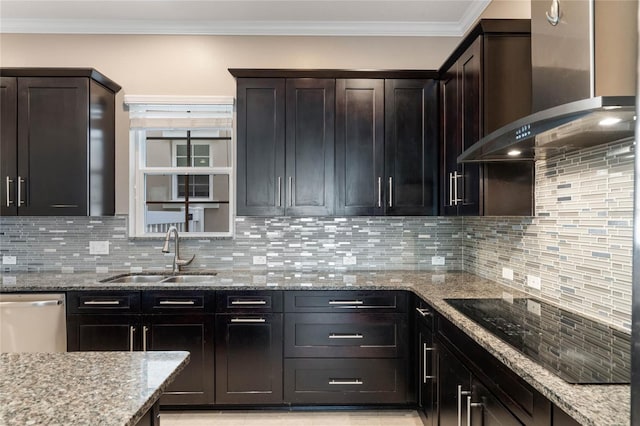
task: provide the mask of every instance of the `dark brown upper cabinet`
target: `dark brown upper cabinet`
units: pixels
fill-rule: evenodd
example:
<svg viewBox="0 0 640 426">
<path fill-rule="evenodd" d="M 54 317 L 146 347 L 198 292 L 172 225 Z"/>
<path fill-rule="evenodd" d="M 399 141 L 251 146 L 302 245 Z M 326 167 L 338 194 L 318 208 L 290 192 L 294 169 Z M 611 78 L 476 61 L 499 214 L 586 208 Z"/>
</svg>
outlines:
<svg viewBox="0 0 640 426">
<path fill-rule="evenodd" d="M 462 152 L 487 134 L 531 112 L 531 49 L 529 20 L 482 20 L 469 34 L 442 67 L 440 80 L 441 124 L 441 170 L 440 213 L 444 215 L 533 215 L 534 163 L 529 161 L 484 163 L 480 164 L 457 164 L 457 158 Z"/>
<path fill-rule="evenodd" d="M 296 216 L 307 215 L 316 216 L 333 214 L 334 136 L 334 123 L 335 81 L 331 79 L 288 78 L 240 78 L 237 83 L 238 117 L 238 190 L 237 215 L 260 216 L 291 215 Z"/>
<path fill-rule="evenodd" d="M 432 79 L 338 79 L 336 83 L 336 213 L 342 215 L 437 215 L 438 148 L 437 129 L 437 82 Z"/>
<path fill-rule="evenodd" d="M 92 69 L 16 69 L 0 69 L 1 79 L 0 104 L 1 112 L 1 201 L 0 213 L 4 216 L 91 216 L 114 215 L 115 209 L 115 93 L 121 89 L 118 85 Z"/>
<path fill-rule="evenodd" d="M 293 216 L 420 215 L 435 215 L 438 211 L 438 88 L 436 71 L 281 70 L 258 70 L 230 69 L 237 80 L 238 171 L 237 188 L 237 215 L 260 216 L 289 215 Z"/>
</svg>

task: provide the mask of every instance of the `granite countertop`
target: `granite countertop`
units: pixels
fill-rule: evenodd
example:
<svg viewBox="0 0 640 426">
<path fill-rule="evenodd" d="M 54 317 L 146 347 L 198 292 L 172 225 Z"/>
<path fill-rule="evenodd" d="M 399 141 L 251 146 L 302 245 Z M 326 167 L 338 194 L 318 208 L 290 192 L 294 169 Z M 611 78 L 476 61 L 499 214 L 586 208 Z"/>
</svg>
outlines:
<svg viewBox="0 0 640 426">
<path fill-rule="evenodd" d="M 465 272 L 416 272 L 398 271 L 337 273 L 327 272 L 305 273 L 294 272 L 226 271 L 201 282 L 179 283 L 125 284 L 103 283 L 99 282 L 109 276 L 92 273 L 80 274 L 33 273 L 3 274 L 0 292 L 36 291 L 99 290 L 129 289 L 134 290 L 177 290 L 271 289 L 296 290 L 325 289 L 354 290 L 368 289 L 407 290 L 414 292 L 496 357 L 552 402 L 583 425 L 594 426 L 624 426 L 630 424 L 630 385 L 573 385 L 566 382 L 499 339 L 449 305 L 444 299 L 453 298 L 502 298 L 506 293 L 514 297 L 528 297 L 528 295 L 495 282 Z"/>
<path fill-rule="evenodd" d="M 189 352 L 71 352 L 67 353 L 0 353 L 0 424 L 8 426 L 41 425 L 85 426 L 90 425 L 114 426 L 135 425 L 159 398 L 164 390 L 189 361 Z"/>
</svg>

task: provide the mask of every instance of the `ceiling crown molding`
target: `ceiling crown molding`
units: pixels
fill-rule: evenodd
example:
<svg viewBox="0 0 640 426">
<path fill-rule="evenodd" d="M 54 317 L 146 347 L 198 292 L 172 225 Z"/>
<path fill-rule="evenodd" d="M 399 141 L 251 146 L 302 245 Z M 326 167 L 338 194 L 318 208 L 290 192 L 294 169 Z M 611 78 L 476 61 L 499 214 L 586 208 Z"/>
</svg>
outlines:
<svg viewBox="0 0 640 426">
<path fill-rule="evenodd" d="M 0 33 L 53 34 L 122 34 L 183 35 L 249 35 L 280 36 L 409 36 L 432 37 L 440 36 L 461 37 L 487 7 L 491 0 L 478 0 L 473 2 L 458 22 L 369 22 L 321 21 L 200 21 L 194 22 L 163 20 L 82 20 L 60 19 L 0 19 Z"/>
</svg>

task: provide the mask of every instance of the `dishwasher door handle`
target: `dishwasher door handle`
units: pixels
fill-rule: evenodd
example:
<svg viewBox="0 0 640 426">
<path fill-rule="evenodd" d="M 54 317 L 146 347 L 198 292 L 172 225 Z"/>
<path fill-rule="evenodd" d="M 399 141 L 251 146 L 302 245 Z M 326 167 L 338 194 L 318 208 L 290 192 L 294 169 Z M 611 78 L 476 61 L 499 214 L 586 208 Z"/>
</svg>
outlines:
<svg viewBox="0 0 640 426">
<path fill-rule="evenodd" d="M 6 301 L 0 302 L 0 306 L 25 307 L 36 307 L 53 306 L 62 305 L 63 301 L 59 299 L 54 299 L 52 300 L 25 301 Z"/>
</svg>

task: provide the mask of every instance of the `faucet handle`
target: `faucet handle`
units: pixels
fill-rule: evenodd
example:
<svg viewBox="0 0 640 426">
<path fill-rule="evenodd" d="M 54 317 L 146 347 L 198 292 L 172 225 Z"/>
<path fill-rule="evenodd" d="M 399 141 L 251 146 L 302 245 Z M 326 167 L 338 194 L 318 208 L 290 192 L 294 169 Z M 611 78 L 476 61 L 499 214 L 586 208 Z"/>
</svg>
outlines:
<svg viewBox="0 0 640 426">
<path fill-rule="evenodd" d="M 196 256 L 195 253 L 191 258 L 187 260 L 185 259 L 176 259 L 175 261 L 176 265 L 180 267 L 182 266 L 186 266 L 192 263 Z"/>
</svg>

